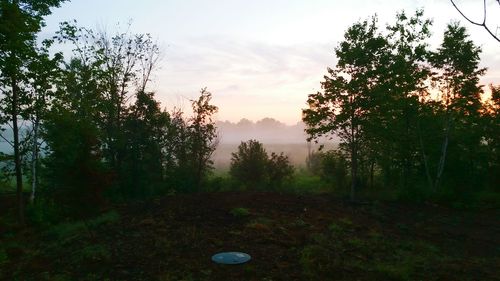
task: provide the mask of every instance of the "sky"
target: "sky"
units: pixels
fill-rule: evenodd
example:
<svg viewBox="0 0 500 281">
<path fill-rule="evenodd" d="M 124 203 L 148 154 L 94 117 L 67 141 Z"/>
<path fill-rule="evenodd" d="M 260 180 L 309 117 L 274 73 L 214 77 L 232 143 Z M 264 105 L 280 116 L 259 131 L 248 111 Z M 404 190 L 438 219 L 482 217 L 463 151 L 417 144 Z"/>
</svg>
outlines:
<svg viewBox="0 0 500 281">
<path fill-rule="evenodd" d="M 47 24 L 40 37 L 51 37 L 58 28 L 59 22 L 76 19 L 79 25 L 113 32 L 131 21 L 133 33 L 150 33 L 158 42 L 162 51 L 162 59 L 154 77 L 152 88 L 164 108 L 189 107 L 189 100 L 197 97 L 201 88 L 207 87 L 213 95 L 213 103 L 219 107 L 218 119 L 235 122 L 243 118 L 256 121 L 269 116 L 288 124 L 294 124 L 301 120 L 301 109 L 306 107 L 307 95 L 320 90 L 320 85 L 327 68 L 335 65 L 334 47 L 342 40 L 345 30 L 355 22 L 377 14 L 381 26 L 394 22 L 396 12 L 404 10 L 411 14 L 416 8 L 424 8 L 426 16 L 434 20 L 433 37 L 430 45 L 438 46 L 447 23 L 458 19 L 467 27 L 475 43 L 483 48 L 482 65 L 489 69 L 481 82 L 486 85 L 490 83 L 500 84 L 500 44 L 489 36 L 484 29 L 472 25 L 464 21 L 448 0 L 352 0 L 348 1 L 324 0 L 143 0 L 75 0 L 64 3 L 45 20 Z M 482 0 L 456 0 L 467 15 L 482 22 Z M 495 30 L 500 24 L 500 7 L 491 0 L 487 1 L 492 5 L 488 15 L 488 22 Z"/>
</svg>

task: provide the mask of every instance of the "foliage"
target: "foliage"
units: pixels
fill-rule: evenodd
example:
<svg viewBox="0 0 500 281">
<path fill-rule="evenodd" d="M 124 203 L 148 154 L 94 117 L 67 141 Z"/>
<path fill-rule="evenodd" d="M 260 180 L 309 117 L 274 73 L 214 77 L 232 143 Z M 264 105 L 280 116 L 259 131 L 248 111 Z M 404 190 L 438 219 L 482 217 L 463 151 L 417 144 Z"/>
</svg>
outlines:
<svg viewBox="0 0 500 281">
<path fill-rule="evenodd" d="M 262 144 L 255 140 L 250 140 L 242 143 L 238 147 L 238 151 L 232 154 L 230 170 L 230 175 L 234 178 L 246 185 L 250 189 L 256 189 L 263 188 L 269 179 L 266 171 L 268 160 L 268 156 Z"/>
<path fill-rule="evenodd" d="M 462 201 L 474 193 L 495 186 L 495 178 L 490 171 L 496 167 L 498 155 L 494 140 L 498 130 L 495 103 L 496 87 L 491 85 L 492 99 L 486 102 L 482 102 L 483 86 L 478 83 L 485 70 L 479 66 L 480 48 L 472 42 L 465 28 L 456 23 L 450 23 L 445 30 L 442 43 L 435 51 L 431 50 L 427 41 L 431 33 L 432 22 L 425 18 L 422 10 L 418 10 L 410 17 L 404 11 L 397 14 L 395 23 L 387 25 L 385 33 L 378 28 L 376 18 L 355 23 L 347 29 L 343 40 L 335 50 L 338 62 L 321 83 L 323 91 L 308 96 L 308 108 L 303 110 L 303 120 L 307 126 L 306 132 L 311 140 L 322 136 L 335 134 L 340 137 L 339 154 L 345 156 L 347 161 L 335 161 L 335 155 L 329 160 L 319 161 L 320 155 L 310 154 L 307 165 L 317 175 L 330 175 L 326 179 L 343 179 L 342 174 L 335 175 L 336 168 L 345 165 L 350 168 L 351 199 L 359 187 L 374 188 L 393 188 L 393 192 L 407 199 L 411 198 L 419 200 L 436 196 L 444 189 L 455 195 L 447 197 Z M 322 167 L 325 163 L 334 166 L 324 174 Z"/>
<path fill-rule="evenodd" d="M 2 94 L 0 101 L 0 125 L 11 124 L 13 139 L 9 140 L 3 137 L 12 146 L 14 151 L 13 160 L 15 168 L 18 218 L 20 224 L 24 225 L 24 214 L 22 157 L 24 153 L 21 149 L 19 121 L 27 118 L 30 110 L 37 106 L 34 99 L 29 96 L 30 92 L 39 90 L 35 82 L 40 82 L 33 73 L 40 74 L 44 72 L 44 64 L 33 63 L 39 58 L 44 56 L 38 54 L 37 46 L 37 34 L 44 25 L 44 16 L 49 16 L 51 7 L 57 7 L 65 0 L 52 0 L 30 1 L 0 1 L 0 90 Z"/>
<path fill-rule="evenodd" d="M 323 152 L 321 151 L 313 152 L 308 156 L 307 161 L 309 170 L 313 175 L 320 176 L 322 180 L 339 189 L 342 189 L 347 186 L 347 162 L 345 158 L 340 151 L 336 150 L 330 150 L 332 151 Z"/>
<path fill-rule="evenodd" d="M 370 111 L 369 97 L 379 91 L 377 82 L 380 78 L 380 60 L 383 59 L 384 52 L 388 46 L 386 39 L 379 34 L 376 25 L 378 19 L 374 18 L 370 21 L 357 22 L 345 32 L 345 40 L 339 44 L 335 51 L 338 58 L 337 66 L 333 69 L 328 68 L 329 76 L 325 76 L 325 81 L 320 84 L 324 91 L 309 95 L 307 102 L 310 108 L 303 110 L 303 120 L 308 126 L 306 130 L 312 140 L 325 135 L 337 134 L 341 140 L 341 147 L 350 158 L 351 176 L 351 198 L 354 199 L 358 174 L 358 165 L 361 145 L 364 140 L 366 122 L 371 121 L 367 118 Z"/>
<path fill-rule="evenodd" d="M 45 125 L 45 139 L 49 147 L 48 156 L 45 160 L 46 169 L 46 179 L 50 185 L 46 187 L 51 196 L 62 210 L 66 210 L 69 215 L 80 217 L 91 216 L 100 210 L 104 206 L 105 202 L 103 195 L 105 190 L 110 186 L 111 176 L 100 159 L 101 153 L 98 129 L 92 122 L 80 119 L 72 113 L 63 109 L 59 112 L 54 112 Z"/>
<path fill-rule="evenodd" d="M 290 181 L 294 171 L 294 169 L 290 162 L 288 157 L 282 153 L 278 154 L 274 153 L 269 157 L 262 144 L 254 139 L 240 144 L 237 152 L 232 153 L 230 172 L 231 177 L 238 181 L 249 189 L 261 189 L 265 188 L 274 189 L 280 188 L 285 182 Z"/>
<path fill-rule="evenodd" d="M 267 166 L 267 170 L 269 181 L 270 187 L 276 189 L 280 189 L 285 182 L 289 183 L 294 173 L 294 168 L 291 164 L 288 156 L 284 155 L 283 153 L 277 154 L 273 152 L 268 160 Z"/>
<path fill-rule="evenodd" d="M 218 139 L 217 130 L 213 116 L 217 113 L 218 109 L 215 105 L 211 104 L 212 94 L 205 88 L 201 90 L 198 100 L 192 101 L 192 108 L 194 115 L 190 120 L 190 123 L 188 127 L 189 135 L 189 139 L 188 143 L 190 151 L 189 155 L 191 170 L 193 174 L 193 186 L 194 190 L 200 190 L 202 183 L 206 178 L 212 168 L 213 162 L 211 158 L 218 144 Z"/>
</svg>

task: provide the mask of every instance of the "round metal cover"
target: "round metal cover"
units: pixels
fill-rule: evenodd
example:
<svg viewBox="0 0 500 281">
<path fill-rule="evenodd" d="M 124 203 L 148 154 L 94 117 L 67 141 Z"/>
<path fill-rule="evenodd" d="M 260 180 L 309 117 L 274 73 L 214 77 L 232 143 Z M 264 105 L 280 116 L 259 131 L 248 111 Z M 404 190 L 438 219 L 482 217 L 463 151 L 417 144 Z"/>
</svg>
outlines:
<svg viewBox="0 0 500 281">
<path fill-rule="evenodd" d="M 223 253 L 219 253 L 212 256 L 212 261 L 222 264 L 240 264 L 248 262 L 251 258 L 248 254 L 240 252 L 221 252 Z"/>
</svg>

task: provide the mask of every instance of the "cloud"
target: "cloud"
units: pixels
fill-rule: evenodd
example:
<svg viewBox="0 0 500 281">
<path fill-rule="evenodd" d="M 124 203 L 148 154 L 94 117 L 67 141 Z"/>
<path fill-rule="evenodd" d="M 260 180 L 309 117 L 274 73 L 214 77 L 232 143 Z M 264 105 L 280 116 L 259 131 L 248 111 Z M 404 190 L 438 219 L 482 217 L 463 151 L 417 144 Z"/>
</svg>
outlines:
<svg viewBox="0 0 500 281">
<path fill-rule="evenodd" d="M 261 42 L 210 36 L 193 38 L 180 42 L 171 43 L 165 54 L 166 59 L 162 71 L 158 73 L 160 98 L 168 100 L 168 96 L 177 95 L 192 97 L 197 94 L 198 89 L 206 85 L 214 95 L 214 101 L 219 103 L 221 118 L 235 119 L 246 115 L 228 117 L 237 112 L 236 107 L 245 107 L 238 111 L 249 115 L 253 119 L 271 115 L 282 118 L 289 123 L 296 123 L 300 117 L 300 111 L 308 94 L 319 88 L 319 83 L 326 72 L 326 67 L 334 65 L 333 44 L 307 44 L 279 45 Z M 264 114 L 270 109 L 274 114 Z"/>
</svg>

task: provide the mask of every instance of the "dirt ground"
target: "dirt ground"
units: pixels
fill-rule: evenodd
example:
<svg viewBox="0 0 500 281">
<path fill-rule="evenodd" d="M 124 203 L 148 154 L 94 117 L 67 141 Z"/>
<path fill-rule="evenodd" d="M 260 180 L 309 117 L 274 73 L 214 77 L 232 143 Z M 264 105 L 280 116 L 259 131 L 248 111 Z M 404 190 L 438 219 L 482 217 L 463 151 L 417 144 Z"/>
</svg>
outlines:
<svg viewBox="0 0 500 281">
<path fill-rule="evenodd" d="M 327 195 L 302 195 L 256 192 L 226 192 L 171 196 L 156 200 L 115 207 L 116 216 L 98 223 L 89 223 L 85 228 L 69 226 L 52 231 L 27 230 L 15 237 L 0 233 L 0 242 L 4 243 L 4 254 L 0 253 L 0 279 L 5 280 L 500 280 L 500 210 L 490 210 L 478 212 L 456 210 L 429 204 L 410 204 L 383 202 L 355 204 Z M 252 256 L 251 262 L 241 265 L 221 265 L 211 262 L 211 255 L 223 251 L 242 251 Z"/>
</svg>

